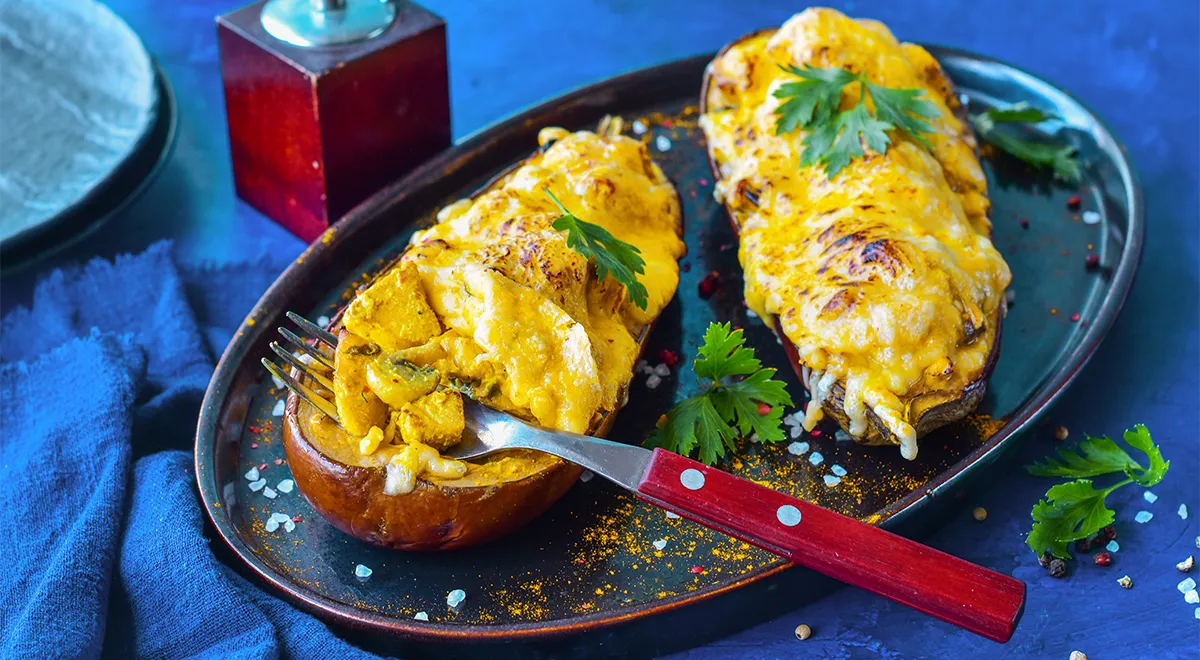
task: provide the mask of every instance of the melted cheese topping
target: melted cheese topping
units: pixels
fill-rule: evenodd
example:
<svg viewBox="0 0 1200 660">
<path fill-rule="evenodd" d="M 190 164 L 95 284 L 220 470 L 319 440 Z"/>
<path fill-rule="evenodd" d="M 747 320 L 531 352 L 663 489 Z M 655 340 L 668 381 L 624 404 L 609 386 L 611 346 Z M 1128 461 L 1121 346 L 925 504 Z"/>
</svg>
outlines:
<svg viewBox="0 0 1200 660">
<path fill-rule="evenodd" d="M 625 137 L 601 137 L 589 132 L 570 133 L 562 129 L 543 129 L 538 140 L 545 148 L 486 194 L 445 207 L 438 215 L 438 224 L 414 236 L 404 261 L 418 267 L 431 307 L 456 340 L 469 339 L 479 350 L 467 360 L 449 354 L 435 365 L 444 372 L 477 381 L 490 377 L 499 387 L 497 406 L 554 428 L 585 433 L 598 414 L 620 408 L 619 396 L 631 377 L 638 350 L 637 337 L 672 298 L 678 283 L 678 260 L 684 253 L 679 204 L 673 187 L 639 142 Z M 610 278 L 598 282 L 590 262 L 566 246 L 566 235 L 550 226 L 560 213 L 543 190 L 548 187 L 578 218 L 604 227 L 616 237 L 639 248 L 647 265 L 639 280 L 648 288 L 648 308 L 643 311 L 627 300 L 624 287 Z"/>
<path fill-rule="evenodd" d="M 1010 270 L 991 242 L 986 184 L 969 127 L 955 115 L 960 109 L 953 87 L 931 55 L 917 45 L 901 43 L 879 22 L 851 19 L 831 9 L 809 9 L 787 21 L 780 29 L 739 42 L 710 64 L 711 83 L 701 124 L 720 172 L 714 195 L 731 209 L 740 235 L 739 257 L 745 273 L 745 298 L 750 309 L 779 327 L 796 346 L 801 363 L 813 371 L 806 384 L 817 402 L 825 400 L 835 382 L 843 383 L 849 434 L 861 438 L 872 434 L 864 413 L 869 407 L 901 444 L 905 458 L 916 456 L 916 434 L 909 404 L 922 393 L 960 389 L 980 376 L 993 345 Z M 922 88 L 941 116 L 932 120 L 931 151 L 897 130 L 890 133 L 892 144 L 884 156 L 868 151 L 829 181 L 820 166 L 800 167 L 805 131 L 775 136 L 775 110 L 782 101 L 771 94 L 792 77 L 778 67 L 788 64 L 846 68 L 889 88 Z M 843 96 L 843 109 L 858 103 L 858 85 L 850 85 Z M 809 426 L 819 418 L 819 409 L 810 405 Z"/>
</svg>

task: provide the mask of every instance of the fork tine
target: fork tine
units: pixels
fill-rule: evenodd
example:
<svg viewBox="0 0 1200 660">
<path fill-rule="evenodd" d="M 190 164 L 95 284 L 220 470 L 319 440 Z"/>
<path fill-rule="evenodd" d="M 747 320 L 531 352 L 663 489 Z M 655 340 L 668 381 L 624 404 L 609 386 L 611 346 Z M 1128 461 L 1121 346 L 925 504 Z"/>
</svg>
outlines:
<svg viewBox="0 0 1200 660">
<path fill-rule="evenodd" d="M 322 342 L 333 348 L 337 348 L 338 340 L 336 336 L 300 315 L 289 310 L 285 315 L 300 327 L 305 334 Z"/>
<path fill-rule="evenodd" d="M 301 338 L 285 327 L 279 327 L 278 331 L 288 342 L 304 353 L 309 355 L 330 370 L 334 370 L 334 366 L 321 351 L 314 348 Z"/>
<path fill-rule="evenodd" d="M 271 374 L 283 382 L 287 388 L 315 407 L 340 426 L 340 421 L 332 404 L 295 379 L 283 369 L 267 358 L 262 358 L 261 363 Z"/>
<path fill-rule="evenodd" d="M 333 384 L 326 376 L 322 374 L 310 365 L 306 364 L 301 360 L 295 357 L 293 354 L 276 342 L 271 342 L 269 346 L 273 352 L 305 375 L 318 382 L 322 387 L 331 392 L 334 391 Z"/>
</svg>

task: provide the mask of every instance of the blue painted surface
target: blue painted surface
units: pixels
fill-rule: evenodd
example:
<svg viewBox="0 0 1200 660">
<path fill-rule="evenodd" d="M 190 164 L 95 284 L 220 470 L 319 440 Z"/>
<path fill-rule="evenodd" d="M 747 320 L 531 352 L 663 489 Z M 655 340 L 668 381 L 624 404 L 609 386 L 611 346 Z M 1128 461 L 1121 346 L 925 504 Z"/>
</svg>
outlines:
<svg viewBox="0 0 1200 660">
<path fill-rule="evenodd" d="M 1138 490 L 1127 488 L 1116 494 L 1121 547 L 1113 567 L 1073 566 L 1069 580 L 1052 580 L 1039 568 L 1022 542 L 1030 508 L 1049 483 L 1025 475 L 1015 463 L 967 500 L 958 516 L 925 540 L 936 547 L 1027 581 L 1029 589 L 1028 611 L 1013 641 L 1001 647 L 848 588 L 743 633 L 677 657 L 1039 657 L 1064 658 L 1076 648 L 1093 659 L 1197 657 L 1200 623 L 1174 586 L 1182 577 L 1173 564 L 1198 551 L 1194 543 L 1200 531 L 1200 435 L 1197 334 L 1198 316 L 1200 101 L 1196 3 L 1191 1 L 1098 2 L 1094 1 L 959 3 L 918 0 L 907 2 L 830 2 L 848 13 L 882 19 L 903 39 L 939 43 L 969 49 L 1015 63 L 1066 87 L 1105 118 L 1130 149 L 1145 190 L 1148 232 L 1141 271 L 1121 317 L 1089 367 L 1048 417 L 1073 433 L 1114 434 L 1139 421 L 1148 425 L 1174 465 L 1154 504 L 1144 503 Z M 535 101 L 588 82 L 634 68 L 715 49 L 743 32 L 780 23 L 803 5 L 783 2 L 587 1 L 565 3 L 531 0 L 429 0 L 424 4 L 448 19 L 455 135 L 462 136 Z M 92 256 L 142 250 L 157 238 L 175 238 L 184 262 L 224 262 L 299 254 L 301 243 L 233 197 L 213 17 L 237 6 L 238 0 L 163 3 L 146 0 L 113 0 L 109 4 L 140 33 L 174 85 L 181 113 L 179 140 L 170 166 L 138 202 L 88 240 L 41 269 Z M 24 273 L 4 280 L 5 308 L 28 297 L 35 273 Z M 1027 462 L 1052 450 L 1049 429 L 1028 435 L 1018 460 Z M 815 636 L 801 644 L 792 637 L 794 626 L 810 624 Z M 1156 513 L 1145 526 L 1132 521 L 1140 508 Z M 1120 589 L 1115 579 L 1128 573 L 1136 584 L 1132 590 Z M 986 523 L 971 519 L 975 505 L 990 511 Z M 1187 522 L 1174 514 L 1181 502 L 1193 511 Z"/>
</svg>

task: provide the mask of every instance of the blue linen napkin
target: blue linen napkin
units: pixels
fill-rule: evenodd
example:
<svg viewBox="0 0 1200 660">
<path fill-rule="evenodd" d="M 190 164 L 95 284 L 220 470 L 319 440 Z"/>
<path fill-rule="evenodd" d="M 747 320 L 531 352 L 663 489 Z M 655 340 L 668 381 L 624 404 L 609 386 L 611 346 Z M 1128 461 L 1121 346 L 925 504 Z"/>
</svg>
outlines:
<svg viewBox="0 0 1200 660">
<path fill-rule="evenodd" d="M 191 448 L 200 403 L 218 356 L 254 302 L 283 266 L 265 262 L 192 269 L 182 268 L 173 261 L 170 243 L 158 243 L 142 254 L 54 273 L 37 286 L 31 308 L 16 308 L 0 324 L 0 567 L 0 657 L 372 657 L 335 636 L 320 621 L 261 591 L 215 559 L 203 534 L 203 515 L 195 492 Z"/>
</svg>

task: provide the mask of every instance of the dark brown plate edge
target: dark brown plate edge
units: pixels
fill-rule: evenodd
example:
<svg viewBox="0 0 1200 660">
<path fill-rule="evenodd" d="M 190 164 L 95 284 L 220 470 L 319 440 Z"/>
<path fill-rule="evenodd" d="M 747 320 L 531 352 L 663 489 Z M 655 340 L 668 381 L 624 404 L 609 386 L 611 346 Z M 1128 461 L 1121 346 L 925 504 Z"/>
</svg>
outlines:
<svg viewBox="0 0 1200 660">
<path fill-rule="evenodd" d="M 583 111 L 606 104 L 616 89 L 653 79 L 692 75 L 715 57 L 711 54 L 695 56 L 626 73 L 582 87 L 509 116 L 473 134 L 356 207 L 290 265 L 255 306 L 220 359 L 203 402 L 196 437 L 195 463 L 197 483 L 207 519 L 225 544 L 245 566 L 304 610 L 354 629 L 399 634 L 418 641 L 506 641 L 548 639 L 576 633 L 594 631 L 707 600 L 777 574 L 791 566 L 778 561 L 728 583 L 624 610 L 617 614 L 599 613 L 563 619 L 556 624 L 536 623 L 494 626 L 426 624 L 365 612 L 280 580 L 272 570 L 241 544 L 227 516 L 217 516 L 211 503 L 221 499 L 212 464 L 222 404 L 245 355 L 273 328 L 287 293 L 313 279 L 313 262 L 331 251 L 336 234 L 350 234 L 379 212 L 420 190 L 419 181 L 442 172 L 452 171 L 482 151 L 501 147 L 502 137 L 529 127 L 550 111 Z M 1141 254 L 1144 235 L 1144 211 L 1141 188 L 1126 147 L 1114 135 L 1110 127 L 1085 104 L 1053 84 L 1021 68 L 963 50 L 929 45 L 925 46 L 940 62 L 948 58 L 966 59 L 1004 67 L 1018 74 L 1023 85 L 1033 85 L 1046 94 L 1056 95 L 1080 107 L 1093 119 L 1121 176 L 1128 203 L 1128 227 L 1122 253 L 1095 319 L 1067 357 L 1067 367 L 1041 385 L 994 436 L 930 483 L 878 512 L 876 523 L 885 528 L 896 527 L 922 509 L 925 502 L 995 462 L 1012 439 L 1056 401 L 1082 370 L 1115 320 L 1130 290 Z"/>
</svg>

